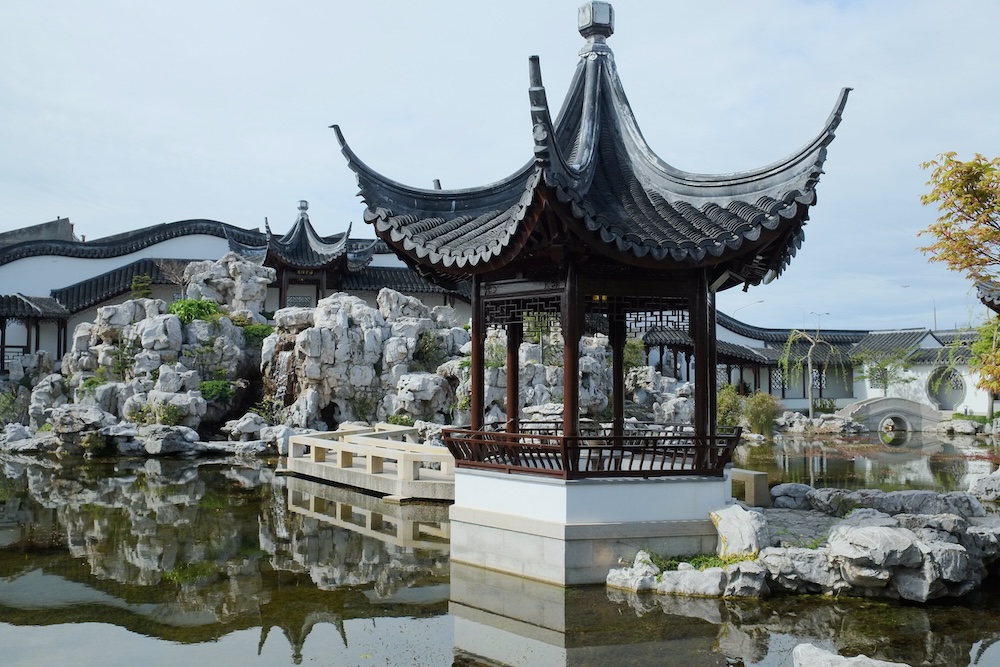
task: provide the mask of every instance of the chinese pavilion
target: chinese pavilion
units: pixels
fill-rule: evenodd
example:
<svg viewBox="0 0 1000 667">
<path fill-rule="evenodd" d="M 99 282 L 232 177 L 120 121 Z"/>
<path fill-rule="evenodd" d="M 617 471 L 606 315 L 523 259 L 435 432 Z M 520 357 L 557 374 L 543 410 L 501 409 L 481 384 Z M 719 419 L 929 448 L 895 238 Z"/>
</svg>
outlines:
<svg viewBox="0 0 1000 667">
<path fill-rule="evenodd" d="M 800 247 L 828 147 L 841 120 L 849 89 L 843 89 L 821 133 L 792 156 L 755 170 L 728 174 L 695 174 L 676 169 L 657 156 L 645 142 L 621 84 L 607 40 L 614 31 L 613 8 L 605 2 L 590 2 L 579 9 L 579 28 L 585 43 L 563 107 L 554 121 L 536 57 L 529 59 L 529 96 L 535 155 L 518 172 L 495 184 L 463 190 L 424 190 L 393 182 L 361 162 L 334 125 L 349 167 L 356 173 L 366 207 L 364 218 L 391 249 L 425 278 L 448 288 L 472 278 L 472 407 L 470 428 L 445 430 L 445 441 L 456 458 L 456 510 L 462 515 L 461 471 L 541 476 L 567 481 L 606 478 L 721 477 L 739 433 L 720 434 L 715 422 L 716 366 L 715 292 L 728 288 L 756 286 L 778 277 Z M 640 432 L 624 419 L 624 349 L 627 339 L 653 329 L 689 330 L 695 362 L 694 426 L 676 430 L 651 424 Z M 564 340 L 563 419 L 544 431 L 537 423 L 519 420 L 518 347 L 527 335 L 549 328 L 559 330 Z M 613 418 L 609 428 L 582 423 L 579 408 L 579 342 L 588 329 L 605 329 L 613 351 Z M 493 327 L 507 330 L 507 422 L 501 432 L 484 423 L 483 388 L 486 332 Z M 571 500 L 562 523 L 574 524 Z M 605 521 L 592 512 L 583 511 L 588 523 Z M 508 486 L 501 504 L 509 508 L 513 494 Z M 479 480 L 477 488 L 488 494 L 489 481 Z M 561 580 L 535 571 L 525 576 Z"/>
</svg>

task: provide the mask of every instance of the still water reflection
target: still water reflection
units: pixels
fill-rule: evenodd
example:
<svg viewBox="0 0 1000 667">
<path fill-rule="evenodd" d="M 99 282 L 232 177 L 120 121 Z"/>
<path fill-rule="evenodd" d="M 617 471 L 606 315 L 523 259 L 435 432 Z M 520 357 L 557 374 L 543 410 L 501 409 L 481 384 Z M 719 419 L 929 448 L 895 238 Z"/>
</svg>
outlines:
<svg viewBox="0 0 1000 667">
<path fill-rule="evenodd" d="M 648 597 L 609 593 L 601 587 L 567 590 L 448 563 L 449 524 L 445 505 L 394 505 L 362 494 L 273 474 L 273 465 L 252 461 L 92 461 L 5 457 L 0 462 L 0 665 L 287 665 L 586 665 L 791 666 L 791 647 L 804 640 L 849 655 L 857 653 L 919 665 L 1000 665 L 1000 594 L 988 591 L 960 605 L 913 607 L 868 601 L 786 598 L 757 602 Z M 777 467 L 794 470 L 801 455 L 784 448 L 768 450 Z"/>
</svg>

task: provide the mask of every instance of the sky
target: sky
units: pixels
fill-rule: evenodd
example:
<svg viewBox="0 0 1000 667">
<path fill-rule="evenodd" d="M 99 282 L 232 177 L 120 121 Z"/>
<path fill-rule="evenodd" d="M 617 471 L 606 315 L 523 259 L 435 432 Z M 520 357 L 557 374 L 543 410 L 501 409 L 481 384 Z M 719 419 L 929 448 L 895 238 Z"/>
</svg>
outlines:
<svg viewBox="0 0 1000 667">
<path fill-rule="evenodd" d="M 527 59 L 538 54 L 550 104 L 560 106 L 578 59 L 577 0 L 474 2 L 466 0 L 289 0 L 279 3 L 260 0 L 38 0 L 0 4 L 0 232 L 69 216 L 77 234 L 90 240 L 164 222 L 204 218 L 262 230 L 265 218 L 277 234 L 293 224 L 299 199 L 309 200 L 311 221 L 320 233 L 375 238 L 330 124 L 339 123 L 350 146 L 365 163 L 394 180 L 413 186 L 473 187 L 501 180 L 532 158 Z M 820 132 L 843 86 L 854 88 L 829 153 L 802 247 L 782 276 L 770 284 L 720 293 L 718 308 L 753 326 L 877 329 L 970 326 L 987 316 L 970 282 L 917 250 L 931 240 L 917 235 L 937 218 L 937 209 L 920 205 L 929 175 L 920 165 L 949 150 L 963 158 L 1000 153 L 995 27 L 1000 24 L 1000 3 L 988 0 L 767 0 L 620 0 L 614 3 L 616 32 L 609 40 L 626 93 L 648 144 L 667 163 L 690 172 L 733 172 L 770 164 L 796 151 Z"/>
</svg>

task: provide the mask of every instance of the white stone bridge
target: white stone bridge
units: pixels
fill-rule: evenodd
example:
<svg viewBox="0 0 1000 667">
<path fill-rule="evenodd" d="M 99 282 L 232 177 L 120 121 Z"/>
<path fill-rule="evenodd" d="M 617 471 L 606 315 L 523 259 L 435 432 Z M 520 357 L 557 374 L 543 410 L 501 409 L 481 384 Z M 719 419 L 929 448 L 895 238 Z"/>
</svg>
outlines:
<svg viewBox="0 0 1000 667">
<path fill-rule="evenodd" d="M 925 427 L 932 426 L 951 417 L 925 404 L 902 398 L 886 397 L 875 397 L 853 403 L 837 411 L 836 415 L 843 418 L 848 418 L 864 424 L 871 430 L 922 431 Z"/>
</svg>

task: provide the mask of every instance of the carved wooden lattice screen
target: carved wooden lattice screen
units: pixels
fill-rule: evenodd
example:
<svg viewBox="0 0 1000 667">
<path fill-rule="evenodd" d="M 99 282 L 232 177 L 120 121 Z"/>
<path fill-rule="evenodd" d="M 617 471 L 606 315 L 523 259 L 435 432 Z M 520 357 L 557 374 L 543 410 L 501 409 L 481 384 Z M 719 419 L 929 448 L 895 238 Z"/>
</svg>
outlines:
<svg viewBox="0 0 1000 667">
<path fill-rule="evenodd" d="M 593 330 L 593 324 L 602 318 L 605 322 L 602 333 L 607 333 L 612 322 L 624 322 L 626 333 L 630 335 L 641 335 L 655 329 L 675 329 L 688 333 L 690 326 L 690 316 L 686 307 L 682 307 L 678 300 L 665 297 L 638 296 L 634 297 L 612 296 L 593 294 L 585 298 L 588 329 Z"/>
</svg>

